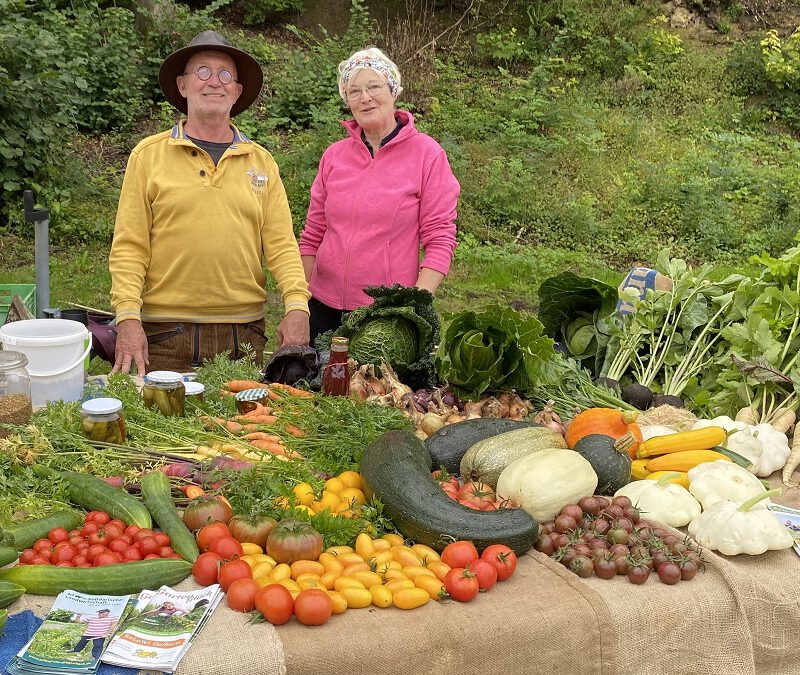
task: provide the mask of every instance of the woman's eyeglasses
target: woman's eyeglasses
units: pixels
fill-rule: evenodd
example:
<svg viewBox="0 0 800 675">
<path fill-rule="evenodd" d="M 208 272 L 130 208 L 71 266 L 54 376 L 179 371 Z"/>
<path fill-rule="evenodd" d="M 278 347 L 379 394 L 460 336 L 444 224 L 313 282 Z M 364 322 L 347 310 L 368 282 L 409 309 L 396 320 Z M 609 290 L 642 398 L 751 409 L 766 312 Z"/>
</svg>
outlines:
<svg viewBox="0 0 800 675">
<path fill-rule="evenodd" d="M 215 72 L 210 68 L 206 66 L 200 66 L 197 70 L 190 72 L 184 72 L 183 75 L 195 74 L 201 81 L 208 81 Z M 228 84 L 233 81 L 237 81 L 228 70 L 223 69 L 216 72 L 216 74 L 219 80 L 223 85 Z"/>
<path fill-rule="evenodd" d="M 372 84 L 364 88 L 354 88 L 346 90 L 346 96 L 348 100 L 352 101 L 360 99 L 364 91 L 371 97 L 375 97 L 379 95 L 384 91 L 386 84 Z"/>
</svg>

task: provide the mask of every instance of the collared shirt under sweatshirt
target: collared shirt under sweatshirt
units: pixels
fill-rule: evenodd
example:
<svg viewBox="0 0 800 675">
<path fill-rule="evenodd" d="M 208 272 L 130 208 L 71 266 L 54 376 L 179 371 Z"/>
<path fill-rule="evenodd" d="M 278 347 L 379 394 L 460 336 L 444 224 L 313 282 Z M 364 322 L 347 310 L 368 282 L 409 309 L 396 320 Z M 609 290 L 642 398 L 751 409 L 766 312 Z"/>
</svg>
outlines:
<svg viewBox="0 0 800 675">
<path fill-rule="evenodd" d="M 309 294 L 292 226 L 290 210 L 278 168 L 270 153 L 232 126 L 234 141 L 215 166 L 210 156 L 187 138 L 181 121 L 173 129 L 142 140 L 131 153 L 121 191 L 109 264 L 112 280 L 112 304 L 118 321 L 137 318 L 146 321 L 188 321 L 200 323 L 242 323 L 263 319 L 266 294 L 262 258 L 275 279 L 286 309 L 307 311 Z"/>
</svg>

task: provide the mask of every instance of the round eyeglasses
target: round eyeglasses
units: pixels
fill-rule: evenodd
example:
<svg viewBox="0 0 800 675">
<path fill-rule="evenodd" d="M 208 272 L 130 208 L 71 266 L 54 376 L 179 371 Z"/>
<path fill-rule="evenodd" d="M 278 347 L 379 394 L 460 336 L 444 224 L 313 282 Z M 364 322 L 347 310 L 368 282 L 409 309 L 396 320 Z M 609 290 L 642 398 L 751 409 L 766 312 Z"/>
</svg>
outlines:
<svg viewBox="0 0 800 675">
<path fill-rule="evenodd" d="M 194 74 L 202 81 L 207 81 L 211 78 L 213 74 L 216 74 L 220 82 L 224 85 L 228 84 L 233 81 L 237 81 L 228 70 L 224 69 L 215 72 L 210 68 L 206 66 L 201 66 L 194 71 L 181 73 L 185 76 L 190 74 Z"/>
<path fill-rule="evenodd" d="M 372 84 L 365 88 L 354 88 L 346 90 L 346 95 L 347 99 L 352 101 L 357 100 L 361 97 L 363 92 L 365 92 L 371 97 L 379 96 L 384 90 L 387 85 L 385 84 Z"/>
</svg>

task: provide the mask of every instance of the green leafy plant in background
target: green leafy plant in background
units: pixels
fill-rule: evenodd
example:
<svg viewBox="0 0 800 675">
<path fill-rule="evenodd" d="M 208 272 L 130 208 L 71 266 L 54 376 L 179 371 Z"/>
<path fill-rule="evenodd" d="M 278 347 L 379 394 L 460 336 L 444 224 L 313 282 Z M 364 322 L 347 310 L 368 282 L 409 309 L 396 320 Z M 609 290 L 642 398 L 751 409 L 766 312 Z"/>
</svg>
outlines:
<svg viewBox="0 0 800 675">
<path fill-rule="evenodd" d="M 554 342 L 544 334 L 541 322 L 533 316 L 525 316 L 511 308 L 495 306 L 481 312 L 467 311 L 445 317 L 449 323 L 436 354 L 436 370 L 440 380 L 449 382 L 458 397 L 476 401 L 482 394 L 505 389 L 526 392 L 536 383 L 549 380 L 554 356 Z"/>
</svg>

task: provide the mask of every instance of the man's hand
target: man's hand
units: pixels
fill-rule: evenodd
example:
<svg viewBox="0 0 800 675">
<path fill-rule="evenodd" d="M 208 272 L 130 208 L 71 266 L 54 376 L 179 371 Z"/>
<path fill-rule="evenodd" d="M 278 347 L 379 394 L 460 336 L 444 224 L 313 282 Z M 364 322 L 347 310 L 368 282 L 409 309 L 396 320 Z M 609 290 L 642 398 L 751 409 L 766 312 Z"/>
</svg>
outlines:
<svg viewBox="0 0 800 675">
<path fill-rule="evenodd" d="M 299 310 L 294 310 L 287 313 L 279 325 L 277 332 L 277 338 L 278 346 L 291 345 L 308 345 L 310 338 L 309 316 L 306 312 Z"/>
<path fill-rule="evenodd" d="M 128 319 L 119 323 L 115 348 L 115 363 L 110 373 L 122 372 L 128 373 L 132 365 L 135 361 L 138 373 L 143 376 L 146 372 L 146 365 L 149 365 L 148 344 L 146 335 L 140 321 L 133 319 Z"/>
</svg>

